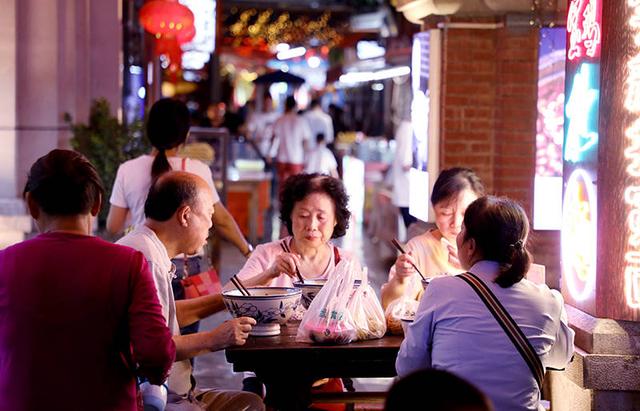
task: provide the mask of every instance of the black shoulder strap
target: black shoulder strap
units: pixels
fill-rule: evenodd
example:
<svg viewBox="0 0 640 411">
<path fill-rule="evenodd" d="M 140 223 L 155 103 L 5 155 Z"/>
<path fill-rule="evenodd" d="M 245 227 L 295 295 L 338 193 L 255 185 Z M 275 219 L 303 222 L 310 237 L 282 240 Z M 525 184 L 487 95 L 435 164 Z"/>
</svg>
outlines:
<svg viewBox="0 0 640 411">
<path fill-rule="evenodd" d="M 484 303 L 505 332 L 524 360 L 531 371 L 538 385 L 541 390 L 544 376 L 544 368 L 540 359 L 531 344 L 517 324 L 483 281 L 475 275 L 469 272 L 467 272 L 457 276 L 470 285 Z"/>
</svg>

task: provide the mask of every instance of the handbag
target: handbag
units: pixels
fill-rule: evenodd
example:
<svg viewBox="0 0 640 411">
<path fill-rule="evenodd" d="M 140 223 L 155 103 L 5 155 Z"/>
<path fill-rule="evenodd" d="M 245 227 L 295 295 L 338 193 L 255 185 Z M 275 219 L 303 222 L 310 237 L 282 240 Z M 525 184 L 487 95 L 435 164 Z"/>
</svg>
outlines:
<svg viewBox="0 0 640 411">
<path fill-rule="evenodd" d="M 517 324 L 509 314 L 493 293 L 480 278 L 469 272 L 467 272 L 456 276 L 467 282 L 466 283 L 475 291 L 494 317 L 518 351 L 531 371 L 537 383 L 539 389 L 541 390 L 545 371 L 543 364 L 531 344 Z"/>
<path fill-rule="evenodd" d="M 215 269 L 211 268 L 211 269 L 185 278 L 181 280 L 184 290 L 185 299 L 190 299 L 208 295 L 221 294 L 222 288 L 220 280 Z"/>
<path fill-rule="evenodd" d="M 188 258 L 184 257 L 184 276 L 180 281 L 184 291 L 184 298 L 188 299 L 209 295 L 221 294 L 222 290 L 222 285 L 216 270 L 215 270 L 207 257 L 203 258 L 208 262 L 209 269 L 193 275 L 188 275 Z M 207 246 L 205 246 L 205 256 L 208 255 Z"/>
</svg>

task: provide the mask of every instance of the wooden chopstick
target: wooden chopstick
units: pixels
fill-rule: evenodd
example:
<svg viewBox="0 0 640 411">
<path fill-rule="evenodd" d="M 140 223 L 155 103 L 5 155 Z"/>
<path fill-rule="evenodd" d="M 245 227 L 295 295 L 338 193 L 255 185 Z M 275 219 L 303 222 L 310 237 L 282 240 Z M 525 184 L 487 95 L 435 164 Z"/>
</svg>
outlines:
<svg viewBox="0 0 640 411">
<path fill-rule="evenodd" d="M 246 296 L 251 296 L 251 294 L 248 290 L 236 275 L 233 275 L 230 280 L 232 283 L 241 293 L 242 294 Z"/>
<path fill-rule="evenodd" d="M 304 283 L 304 280 L 299 270 L 298 266 L 294 263 L 295 271 L 296 269 L 296 274 L 301 283 L 305 284 Z M 279 243 L 284 252 L 289 253 L 291 252 L 287 245 L 286 245 L 284 241 L 283 241 Z"/>
<path fill-rule="evenodd" d="M 403 248 L 398 241 L 394 238 L 391 241 L 392 245 L 400 252 L 403 254 L 407 254 Z M 425 277 L 420 271 L 415 264 L 411 263 L 410 263 L 412 266 L 421 277 L 422 279 L 426 281 Z"/>
</svg>

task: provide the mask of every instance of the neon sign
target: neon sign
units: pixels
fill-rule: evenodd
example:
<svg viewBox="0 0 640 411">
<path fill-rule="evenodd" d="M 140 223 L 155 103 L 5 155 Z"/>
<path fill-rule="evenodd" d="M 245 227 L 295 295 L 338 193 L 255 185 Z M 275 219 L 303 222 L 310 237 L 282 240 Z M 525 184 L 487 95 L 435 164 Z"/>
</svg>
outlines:
<svg viewBox="0 0 640 411">
<path fill-rule="evenodd" d="M 592 294 L 595 288 L 596 270 L 597 231 L 596 220 L 597 207 L 595 187 L 589 174 L 584 170 L 578 168 L 572 173 L 567 181 L 563 203 L 564 207 L 561 238 L 563 274 L 566 278 L 566 283 L 572 296 L 579 301 L 584 300 Z"/>
<path fill-rule="evenodd" d="M 582 63 L 574 76 L 572 85 L 565 108 L 565 113 L 568 120 L 568 125 L 564 149 L 564 160 L 576 163 L 583 159 L 584 154 L 598 143 L 598 129 L 597 124 L 599 101 L 599 91 L 598 84 L 599 64 Z"/>
<path fill-rule="evenodd" d="M 632 123 L 626 130 L 626 146 L 624 152 L 625 158 L 628 162 L 626 169 L 629 183 L 624 191 L 624 201 L 628 208 L 627 221 L 627 227 L 629 234 L 627 241 L 627 251 L 625 255 L 625 260 L 627 264 L 625 268 L 625 294 L 627 305 L 632 308 L 640 308 L 640 51 L 636 50 L 636 54 L 630 58 L 627 64 L 628 70 L 627 74 L 624 106 L 635 118 Z M 628 0 L 626 4 L 633 9 L 629 24 L 636 47 L 640 47 L 640 0 Z"/>
<path fill-rule="evenodd" d="M 601 33 L 601 21 L 600 8 L 598 7 L 597 0 L 572 0 L 569 7 L 567 19 L 567 31 L 569 34 L 569 42 L 567 54 L 568 59 L 572 61 L 577 58 L 586 57 L 596 58 L 600 56 Z"/>
</svg>

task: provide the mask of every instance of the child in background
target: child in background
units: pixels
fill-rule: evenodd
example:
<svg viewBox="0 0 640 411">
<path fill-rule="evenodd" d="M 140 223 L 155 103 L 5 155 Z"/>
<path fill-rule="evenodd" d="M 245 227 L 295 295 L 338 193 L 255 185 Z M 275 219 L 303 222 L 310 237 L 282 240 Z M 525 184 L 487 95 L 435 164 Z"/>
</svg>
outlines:
<svg viewBox="0 0 640 411">
<path fill-rule="evenodd" d="M 316 137 L 316 146 L 309 153 L 305 169 L 305 173 L 317 173 L 329 175 L 335 178 L 339 178 L 337 170 L 337 163 L 334 155 L 326 146 L 325 137 L 323 133 L 318 133 Z"/>
</svg>

